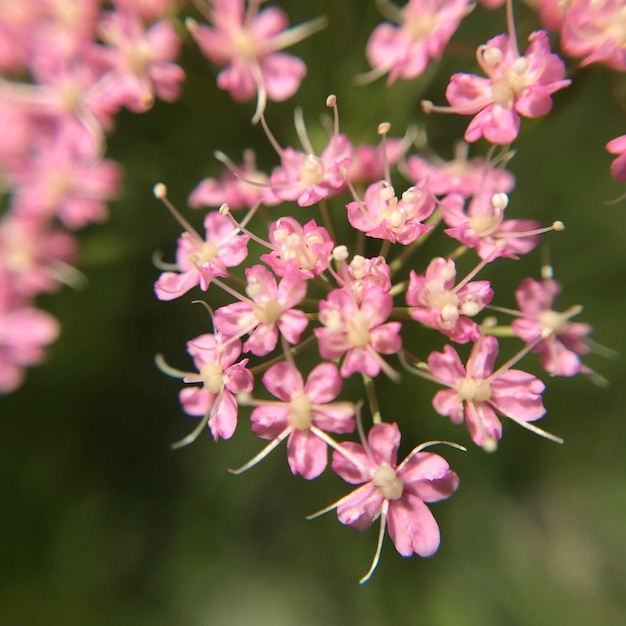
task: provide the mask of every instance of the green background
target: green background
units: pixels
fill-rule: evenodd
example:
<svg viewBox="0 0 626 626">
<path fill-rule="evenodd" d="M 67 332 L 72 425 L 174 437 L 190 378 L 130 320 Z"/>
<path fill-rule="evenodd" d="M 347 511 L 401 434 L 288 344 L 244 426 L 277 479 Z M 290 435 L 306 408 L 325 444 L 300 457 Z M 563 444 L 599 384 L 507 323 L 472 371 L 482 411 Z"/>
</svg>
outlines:
<svg viewBox="0 0 626 626">
<path fill-rule="evenodd" d="M 152 362 L 158 351 L 175 367 L 189 368 L 183 342 L 210 329 L 204 307 L 189 305 L 197 293 L 167 304 L 155 300 L 152 286 L 159 272 L 150 263 L 154 249 L 171 258 L 180 228 L 150 194 L 154 182 L 166 182 L 172 199 L 200 227 L 203 214 L 186 210 L 185 198 L 201 177 L 220 172 L 212 153 L 219 148 L 237 160 L 243 148 L 254 146 L 266 171 L 278 163 L 259 127 L 250 127 L 251 105 L 236 105 L 214 85 L 215 70 L 187 38 L 183 62 L 188 77 L 180 103 L 158 104 L 146 115 L 121 114 L 107 154 L 125 165 L 125 190 L 106 224 L 82 231 L 79 266 L 90 282 L 82 292 L 67 290 L 39 302 L 62 321 L 63 331 L 46 364 L 31 371 L 23 388 L 0 400 L 0 625 L 131 626 L 410 624 L 453 626 L 596 624 L 616 626 L 626 623 L 626 496 L 624 359 L 608 360 L 593 354 L 584 360 L 612 383 L 603 389 L 584 378 L 547 380 L 545 428 L 566 438 L 560 447 L 508 423 L 498 453 L 441 451 L 461 477 L 461 487 L 451 500 L 432 506 L 442 531 L 442 546 L 433 559 L 401 559 L 387 538 L 378 570 L 366 586 L 356 584 L 373 556 L 377 530 L 358 533 L 340 525 L 332 514 L 308 523 L 304 517 L 347 493 L 348 486 L 330 473 L 311 483 L 290 475 L 282 448 L 240 478 L 229 475 L 225 469 L 242 464 L 261 447 L 242 417 L 234 439 L 216 444 L 207 433 L 186 449 L 171 451 L 168 446 L 194 427 L 177 404 L 178 382 L 162 376 Z M 525 120 L 510 167 L 519 180 L 508 210 L 512 216 L 565 221 L 567 231 L 545 237 L 558 280 L 564 285 L 560 308 L 580 303 L 597 341 L 625 355 L 626 203 L 606 205 L 626 189 L 610 179 L 606 141 L 625 132 L 625 78 L 600 66 L 575 71 L 573 85 L 555 96 L 553 113 L 541 120 Z M 293 24 L 326 13 L 331 27 L 292 49 L 308 63 L 309 73 L 295 98 L 268 107 L 268 122 L 283 146 L 294 141 L 292 110 L 301 105 L 316 147 L 325 141 L 318 119 L 328 93 L 338 94 L 342 129 L 356 142 L 376 143 L 376 124 L 389 119 L 397 136 L 409 122 L 426 126 L 434 148 L 447 158 L 470 118 L 422 115 L 418 102 L 424 96 L 440 104 L 451 72 L 475 69 L 471 50 L 505 27 L 504 11 L 475 10 L 453 39 L 453 54 L 416 81 L 354 87 L 353 76 L 368 69 L 362 50 L 369 34 L 380 18 L 372 1 L 283 1 Z M 406 376 L 401 385 L 384 382 L 378 387 L 385 419 L 399 422 L 406 439 L 401 454 L 418 442 L 435 436 L 468 444 L 468 434 L 432 411 L 432 384 Z M 514 306 L 513 290 L 525 276 L 538 276 L 542 255 L 537 251 L 518 262 L 503 260 L 484 272 L 495 283 L 497 305 Z M 449 254 L 455 243 L 438 233 L 412 262 L 421 270 L 431 256 Z M 443 344 L 433 334 L 419 330 L 412 345 L 421 356 Z M 530 12 L 519 10 L 520 42 L 538 24 Z M 523 365 L 541 376 L 533 355 Z M 297 209 L 296 216 L 308 219 L 311 209 Z"/>
</svg>

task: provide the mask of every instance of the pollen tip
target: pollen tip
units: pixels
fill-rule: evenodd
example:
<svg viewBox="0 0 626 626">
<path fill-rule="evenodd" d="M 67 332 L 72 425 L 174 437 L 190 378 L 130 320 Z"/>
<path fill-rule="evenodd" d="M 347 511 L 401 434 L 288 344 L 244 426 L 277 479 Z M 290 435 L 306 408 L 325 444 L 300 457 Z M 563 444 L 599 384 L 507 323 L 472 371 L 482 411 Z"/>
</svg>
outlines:
<svg viewBox="0 0 626 626">
<path fill-rule="evenodd" d="M 224 203 L 219 207 L 218 211 L 220 215 L 225 215 L 223 216 L 230 214 L 231 210 L 229 205 L 227 204 L 229 203 Z"/>
<path fill-rule="evenodd" d="M 432 101 L 426 100 L 422 100 L 421 103 L 422 109 L 426 114 L 431 113 L 434 109 L 434 105 Z"/>
<path fill-rule="evenodd" d="M 383 135 L 388 134 L 391 128 L 391 124 L 388 122 L 383 122 L 378 125 L 377 131 L 379 135 Z"/>
<path fill-rule="evenodd" d="M 546 280 L 551 279 L 554 277 L 554 271 L 552 266 L 548 264 L 542 266 L 540 272 L 542 279 Z"/>
<path fill-rule="evenodd" d="M 192 33 L 197 29 L 198 25 L 197 21 L 194 19 L 190 17 L 189 17 L 185 19 L 184 23 L 186 28 Z"/>
<path fill-rule="evenodd" d="M 487 437 L 482 445 L 482 447 L 485 452 L 492 453 L 496 451 L 498 446 L 497 440 L 491 437 Z"/>
<path fill-rule="evenodd" d="M 509 202 L 509 197 L 505 192 L 500 192 L 492 195 L 492 203 L 495 209 L 504 210 L 508 206 Z"/>
<path fill-rule="evenodd" d="M 334 260 L 339 261 L 345 261 L 348 257 L 348 248 L 344 245 L 339 245 L 334 248 L 332 252 L 332 256 Z"/>
<path fill-rule="evenodd" d="M 553 222 L 552 226 L 555 231 L 560 232 L 564 230 L 565 226 L 563 222 L 559 220 L 558 220 L 554 222 Z"/>
<path fill-rule="evenodd" d="M 153 188 L 153 192 L 154 196 L 158 199 L 163 199 L 167 197 L 167 188 L 165 184 L 161 183 L 156 183 Z"/>
<path fill-rule="evenodd" d="M 330 94 L 326 99 L 326 106 L 331 108 L 335 106 L 337 101 L 336 95 L 332 94 Z"/>
</svg>

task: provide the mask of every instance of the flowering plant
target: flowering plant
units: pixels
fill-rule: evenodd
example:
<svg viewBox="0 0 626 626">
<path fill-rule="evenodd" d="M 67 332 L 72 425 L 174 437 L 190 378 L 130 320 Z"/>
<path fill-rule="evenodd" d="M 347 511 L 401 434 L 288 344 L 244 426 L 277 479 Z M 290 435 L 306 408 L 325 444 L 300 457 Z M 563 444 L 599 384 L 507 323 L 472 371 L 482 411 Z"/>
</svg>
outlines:
<svg viewBox="0 0 626 626">
<path fill-rule="evenodd" d="M 535 250 L 547 232 L 564 230 L 560 221 L 543 224 L 516 208 L 512 145 L 528 119 L 550 114 L 561 89 L 570 86 L 565 59 L 552 49 L 546 29 L 533 32 L 523 56 L 518 49 L 511 1 L 506 3 L 507 31 L 478 46 L 475 59 L 486 78 L 467 72 L 454 73 L 445 92 L 450 108 L 423 101 L 423 111 L 475 115 L 463 136 L 468 143 L 487 140 L 482 156 L 467 159 L 468 144 L 460 143 L 454 161 L 444 162 L 429 146 L 424 128 L 438 123 L 416 113 L 416 124 L 390 138 L 391 124 L 361 130 L 372 137 L 364 144 L 342 131 L 341 93 L 325 98 L 333 117 L 327 137 L 315 148 L 299 108 L 294 119 L 300 146 L 283 145 L 271 131 L 271 104 L 290 98 L 305 79 L 306 67 L 300 58 L 278 51 L 315 34 L 326 23 L 321 17 L 289 29 L 286 12 L 258 1 L 213 1 L 185 24 L 204 55 L 219 68 L 216 84 L 238 102 L 253 101 L 252 121 L 260 125 L 278 158 L 271 172 L 260 172 L 248 149 L 240 166 L 220 151 L 216 155 L 225 168 L 218 178 L 203 179 L 189 197 L 193 208 L 213 207 L 204 217 L 204 236 L 170 202 L 165 184 L 153 189 L 183 228 L 172 264 L 157 261 L 161 272 L 154 287 L 157 298 L 167 302 L 191 293 L 207 302 L 213 326 L 186 343 L 197 372 L 178 371 L 158 357 L 160 369 L 190 385 L 180 391 L 182 409 L 200 422 L 176 447 L 191 443 L 207 428 L 215 440 L 235 437 L 243 408 L 249 406 L 252 432 L 271 442 L 234 474 L 252 468 L 285 440 L 290 471 L 310 481 L 329 469 L 357 489 L 334 504 L 340 522 L 361 531 L 380 518 L 379 544 L 364 583 L 376 569 L 386 529 L 401 556 L 431 556 L 439 547 L 439 529 L 428 505 L 451 497 L 460 483 L 457 475 L 431 445 L 449 442 L 416 443 L 402 462 L 397 461 L 401 430 L 411 430 L 409 416 L 388 416 L 376 393 L 382 379 L 401 384 L 415 375 L 432 383 L 433 411 L 468 429 L 451 448 L 475 445 L 494 452 L 503 435 L 502 417 L 553 441 L 563 441 L 534 424 L 545 415 L 543 381 L 517 364 L 535 351 L 549 376 L 595 374 L 580 358 L 591 350 L 589 325 L 571 321 L 581 307 L 558 311 L 553 302 L 560 288 L 546 265 L 540 279 L 526 277 L 514 292 L 520 311 L 500 306 L 507 299 L 487 278 L 491 265 L 515 261 Z M 106 9 L 97 2 L 81 2 L 80 28 L 69 28 L 53 10 L 34 3 L 23 24 L 8 22 L 3 27 L 17 42 L 24 28 L 40 27 L 54 45 L 52 59 L 27 40 L 3 60 L 8 77 L 0 83 L 1 109 L 13 132 L 0 154 L 12 192 L 3 220 L 0 308 L 0 383 L 6 392 L 18 387 L 25 367 L 39 361 L 59 330 L 54 320 L 31 306 L 36 293 L 56 288 L 49 268 L 64 267 L 72 258 L 73 242 L 61 228 L 77 228 L 104 217 L 105 203 L 120 191 L 120 167 L 104 158 L 104 138 L 121 106 L 142 113 L 158 98 L 176 99 L 184 74 L 176 61 L 179 37 L 165 16 L 175 3 L 119 2 Z M 470 2 L 378 2 L 386 22 L 373 31 L 365 52 L 372 69 L 360 82 L 388 75 L 388 83 L 418 79 L 430 64 L 443 56 L 458 24 L 475 7 Z M 573 33 L 563 25 L 571 54 L 585 55 L 584 63 L 603 62 L 619 72 L 620 40 L 596 27 L 581 47 L 582 28 Z M 620 180 L 621 137 L 606 146 L 617 158 L 612 173 Z M 597 6 L 572 2 L 570 23 Z M 416 336 L 438 337 L 439 348 L 425 352 Z M 516 343 L 511 356 L 497 359 L 503 339 Z M 232 300 L 213 310 L 212 296 L 218 289 Z M 362 392 L 342 394 L 345 382 L 362 380 Z M 436 237 L 441 247 L 435 255 L 424 253 L 426 241 Z M 12 250 L 18 234 L 30 244 Z M 28 70 L 28 84 L 13 77 Z M 343 438 L 356 430 L 360 443 Z M 473 259 L 462 273 L 456 266 Z"/>
</svg>

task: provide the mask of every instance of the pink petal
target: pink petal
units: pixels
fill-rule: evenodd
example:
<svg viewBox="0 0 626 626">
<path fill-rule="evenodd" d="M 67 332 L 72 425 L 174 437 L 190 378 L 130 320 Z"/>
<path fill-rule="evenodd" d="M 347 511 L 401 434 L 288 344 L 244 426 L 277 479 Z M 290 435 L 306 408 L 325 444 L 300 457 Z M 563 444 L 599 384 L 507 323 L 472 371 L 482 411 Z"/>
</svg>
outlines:
<svg viewBox="0 0 626 626">
<path fill-rule="evenodd" d="M 383 499 L 379 492 L 378 488 L 369 483 L 360 487 L 344 498 L 337 508 L 338 519 L 342 524 L 351 526 L 358 531 L 362 531 L 368 528 L 379 514 L 383 503 Z"/>
<path fill-rule="evenodd" d="M 390 501 L 387 519 L 389 534 L 393 541 L 397 551 L 404 557 L 408 557 L 415 553 L 423 557 L 432 556 L 437 550 L 440 543 L 440 533 L 437 523 L 429 509 L 417 496 L 407 493 L 400 500 Z"/>
<path fill-rule="evenodd" d="M 457 392 L 454 389 L 440 390 L 436 393 L 433 399 L 433 408 L 441 415 L 449 417 L 452 422 L 456 424 L 462 423 L 463 419 L 463 404 Z"/>
<path fill-rule="evenodd" d="M 427 359 L 429 369 L 434 377 L 443 384 L 450 387 L 456 387 L 459 381 L 466 377 L 466 371 L 456 351 L 450 345 L 445 345 L 443 353 L 432 352 Z"/>
<path fill-rule="evenodd" d="M 266 389 L 273 395 L 279 398 L 284 402 L 289 403 L 293 397 L 303 392 L 303 380 L 301 374 L 294 366 L 289 363 L 284 361 L 273 366 L 263 375 L 263 383 Z"/>
<path fill-rule="evenodd" d="M 302 60 L 294 56 L 283 53 L 273 53 L 262 58 L 261 63 L 261 71 L 264 83 L 269 99 L 278 102 L 285 100 L 291 97 L 298 89 L 302 80 L 306 74 L 306 65 Z"/>
<path fill-rule="evenodd" d="M 447 461 L 437 454 L 421 452 L 412 456 L 397 472 L 397 476 L 404 484 L 404 493 L 411 493 L 424 502 L 435 502 L 449 497 L 457 489 L 459 482 L 458 476 L 450 470 Z"/>
<path fill-rule="evenodd" d="M 327 444 L 321 440 L 308 430 L 300 430 L 294 429 L 289 436 L 287 444 L 287 452 L 289 465 L 293 474 L 299 474 L 308 480 L 314 479 L 322 473 L 326 467 L 327 463 Z"/>
<path fill-rule="evenodd" d="M 400 432 L 397 424 L 382 423 L 373 426 L 369 433 L 368 438 L 369 447 L 375 464 L 379 466 L 385 465 L 396 468 L 397 454 L 400 442 Z"/>
<path fill-rule="evenodd" d="M 498 343 L 496 338 L 492 336 L 483 336 L 476 341 L 473 347 L 467 363 L 467 373 L 468 377 L 477 378 L 488 378 L 493 372 L 495 361 L 497 357 L 499 349 Z"/>
<path fill-rule="evenodd" d="M 339 395 L 342 385 L 342 381 L 338 373 L 337 367 L 332 363 L 321 363 L 313 369 L 309 376 L 305 385 L 304 390 L 314 404 L 325 404 L 332 401 Z"/>
</svg>

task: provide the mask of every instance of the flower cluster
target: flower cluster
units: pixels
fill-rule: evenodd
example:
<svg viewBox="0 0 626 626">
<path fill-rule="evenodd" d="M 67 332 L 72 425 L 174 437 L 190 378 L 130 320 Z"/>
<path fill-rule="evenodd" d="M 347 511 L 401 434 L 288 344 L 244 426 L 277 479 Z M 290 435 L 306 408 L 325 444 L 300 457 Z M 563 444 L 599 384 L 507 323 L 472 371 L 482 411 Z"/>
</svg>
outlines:
<svg viewBox="0 0 626 626">
<path fill-rule="evenodd" d="M 110 4 L 95 0 L 68 1 L 26 0 L 3 5 L 0 22 L 0 124 L 4 132 L 0 149 L 0 180 L 9 194 L 5 211 L 0 216 L 0 394 L 12 391 L 22 383 L 25 368 L 43 360 L 46 348 L 59 334 L 59 323 L 51 316 L 33 305 L 37 294 L 56 291 L 62 283 L 75 284 L 82 276 L 71 266 L 78 246 L 71 233 L 91 223 L 103 221 L 107 216 L 107 203 L 120 193 L 121 165 L 105 158 L 104 132 L 112 130 L 115 116 L 122 107 L 138 112 L 149 110 L 155 98 L 171 101 L 177 98 L 185 72 L 174 62 L 181 44 L 165 15 L 173 6 L 173 0 L 116 0 Z"/>
<path fill-rule="evenodd" d="M 468 429 L 467 439 L 486 451 L 495 451 L 503 435 L 505 419 L 554 442 L 563 441 L 535 424 L 545 415 L 544 382 L 517 365 L 533 351 L 550 377 L 592 373 L 580 358 L 589 351 L 590 326 L 573 321 L 581 306 L 561 312 L 552 307 L 561 286 L 552 278 L 525 278 L 515 292 L 519 311 L 498 306 L 494 286 L 482 273 L 503 258 L 517 260 L 535 249 L 546 232 L 564 230 L 561 222 L 544 225 L 535 220 L 506 215 L 517 182 L 507 167 L 514 153 L 508 147 L 519 136 L 520 116 L 534 118 L 550 113 L 553 94 L 569 85 L 565 63 L 551 48 L 546 30 L 532 33 L 525 54 L 518 51 L 511 1 L 507 2 L 508 33 L 496 35 L 477 49 L 476 59 L 487 77 L 454 73 L 447 90 L 448 109 L 425 101 L 424 110 L 474 115 L 450 162 L 431 151 L 424 132 L 408 130 L 404 138 L 389 138 L 390 123 L 378 125 L 379 145 L 357 143 L 341 132 L 336 95 L 325 99 L 334 117 L 326 143 L 317 150 L 308 135 L 302 110 L 296 110 L 295 125 L 301 146 L 282 145 L 272 132 L 264 115 L 267 100 L 282 100 L 293 93 L 304 75 L 303 62 L 276 51 L 318 28 L 318 20 L 289 32 L 283 11 L 270 6 L 259 12 L 259 1 L 214 2 L 208 15 L 211 26 L 187 25 L 207 57 L 222 67 L 217 83 L 238 101 L 258 99 L 253 122 L 259 120 L 279 160 L 271 171 L 259 171 L 251 147 L 240 164 L 221 152 L 215 154 L 225 167 L 219 177 L 203 179 L 189 196 L 192 208 L 211 207 L 204 220 L 206 235 L 196 232 L 168 199 L 165 185 L 157 184 L 155 192 L 182 226 L 174 264 L 164 264 L 154 289 L 159 300 L 173 300 L 193 289 L 225 292 L 233 300 L 211 312 L 213 331 L 190 340 L 186 348 L 198 372 L 179 372 L 158 356 L 160 369 L 190 385 L 179 392 L 183 411 L 201 421 L 176 447 L 192 442 L 207 426 L 215 440 L 233 437 L 244 408 L 251 407 L 251 429 L 267 442 L 253 458 L 231 473 L 246 472 L 285 442 L 290 472 L 311 481 L 329 469 L 356 489 L 316 515 L 336 509 L 339 522 L 362 531 L 380 519 L 378 547 L 364 583 L 375 570 L 387 531 L 401 556 L 431 556 L 440 544 L 439 528 L 428 505 L 452 496 L 460 482 L 443 457 L 425 449 L 435 444 L 462 445 L 439 441 L 419 444 L 398 464 L 402 419 L 386 420 L 376 392 L 381 377 L 398 382 L 415 375 L 433 384 L 433 411 Z M 388 20 L 373 31 L 365 51 L 372 70 L 359 80 L 414 79 L 442 54 L 459 23 L 474 7 L 465 0 L 411 0 L 401 9 L 386 0 L 377 3 Z M 441 350 L 421 355 L 414 328 L 440 335 Z M 443 253 L 431 259 L 420 254 L 422 243 L 440 230 Z M 362 380 L 364 398 L 344 397 L 343 381 L 356 376 Z M 486 155 L 468 158 L 469 145 L 482 137 L 492 144 Z M 498 359 L 502 337 L 519 341 L 515 355 Z M 459 275 L 456 262 L 464 255 L 477 257 L 473 269 Z M 512 321 L 500 324 L 492 312 L 500 312 Z M 318 361 L 309 372 L 303 354 Z M 267 251 L 252 255 L 251 241 Z M 364 412 L 370 413 L 371 428 L 364 428 Z M 262 207 L 266 221 L 252 219 Z M 356 430 L 360 442 L 345 439 Z M 279 217 L 266 218 L 277 205 Z"/>
<path fill-rule="evenodd" d="M 377 548 L 364 583 L 376 569 L 386 533 L 401 556 L 432 556 L 440 545 L 440 532 L 429 505 L 449 498 L 459 487 L 459 477 L 431 446 L 466 447 L 442 440 L 413 445 L 400 463 L 401 430 L 414 415 L 387 417 L 385 404 L 377 398 L 382 383 L 418 378 L 431 397 L 432 410 L 458 426 L 462 441 L 493 453 L 510 422 L 557 443 L 563 441 L 536 425 L 545 416 L 544 383 L 521 363 L 533 352 L 549 377 L 594 373 L 580 358 L 590 351 L 590 326 L 573 320 L 582 308 L 554 309 L 560 286 L 544 266 L 540 280 L 527 276 L 514 292 L 518 310 L 500 306 L 506 299 L 488 279 L 491 265 L 519 260 L 536 249 L 547 232 L 564 230 L 560 220 L 547 224 L 525 217 L 515 201 L 516 178 L 508 168 L 523 118 L 540 118 L 551 112 L 554 95 L 572 83 L 566 62 L 552 49 L 547 30 L 532 31 L 523 55 L 518 48 L 511 0 L 506 0 L 506 30 L 476 48 L 475 58 L 484 76 L 459 71 L 451 76 L 445 94 L 449 107 L 422 100 L 423 111 L 473 116 L 449 162 L 433 152 L 422 125 L 390 138 L 391 124 L 382 122 L 372 143 L 361 143 L 341 131 L 336 95 L 325 99 L 332 114 L 325 143 L 313 145 L 301 109 L 296 109 L 295 126 L 300 145 L 287 145 L 274 135 L 265 116 L 267 106 L 294 96 L 306 74 L 305 62 L 283 51 L 326 26 L 323 16 L 290 28 L 286 12 L 261 0 L 209 0 L 197 3 L 202 18 L 186 18 L 187 33 L 217 70 L 217 86 L 238 102 L 256 101 L 252 122 L 260 124 L 277 158 L 272 170 L 260 171 L 252 147 L 245 147 L 241 163 L 218 151 L 214 154 L 225 167 L 218 177 L 202 179 L 188 197 L 192 209 L 209 208 L 199 233 L 170 201 L 164 183 L 155 184 L 154 193 L 181 226 L 173 263 L 160 263 L 154 291 L 160 301 L 227 294 L 228 303 L 210 311 L 212 327 L 187 342 L 191 371 L 176 370 L 159 354 L 158 368 L 186 384 L 178 393 L 183 412 L 196 420 L 194 430 L 172 445 L 175 449 L 193 442 L 207 429 L 215 441 L 232 438 L 248 416 L 253 433 L 266 442 L 254 457 L 231 473 L 247 472 L 284 443 L 289 471 L 310 481 L 329 471 L 355 489 L 316 515 L 336 510 L 339 522 L 361 532 L 380 520 Z M 106 204 L 120 192 L 121 166 L 105 158 L 105 136 L 122 106 L 135 112 L 148 111 L 155 99 L 176 100 L 185 74 L 177 64 L 180 40 L 166 16 L 173 13 L 175 0 L 79 0 L 28 0 L 3 9 L 0 24 L 0 117 L 5 134 L 0 149 L 0 179 L 10 191 L 7 210 L 0 217 L 0 393 L 18 387 L 25 367 L 39 362 L 59 331 L 58 322 L 32 304 L 36 295 L 76 280 L 72 231 L 106 218 Z M 460 22 L 476 8 L 471 0 L 409 0 L 403 7 L 377 0 L 384 21 L 373 30 L 363 52 L 371 70 L 356 79 L 363 84 L 387 76 L 387 85 L 421 76 L 446 53 Z M 537 0 L 539 13 L 549 28 L 561 30 L 562 47 L 584 65 L 599 61 L 618 71 L 626 70 L 623 1 Z M 616 157 L 611 172 L 618 181 L 625 181 L 626 135 L 605 146 Z M 428 354 L 415 336 L 436 336 L 440 346 Z M 423 243 L 434 236 L 441 242 L 438 255 L 424 255 Z M 363 393 L 346 392 L 346 379 L 360 380 Z M 498 357 L 503 339 L 514 345 L 509 358 Z M 488 147 L 469 158 L 470 145 L 481 141 Z M 503 0 L 481 0 L 485 8 L 499 8 Z"/>
</svg>

